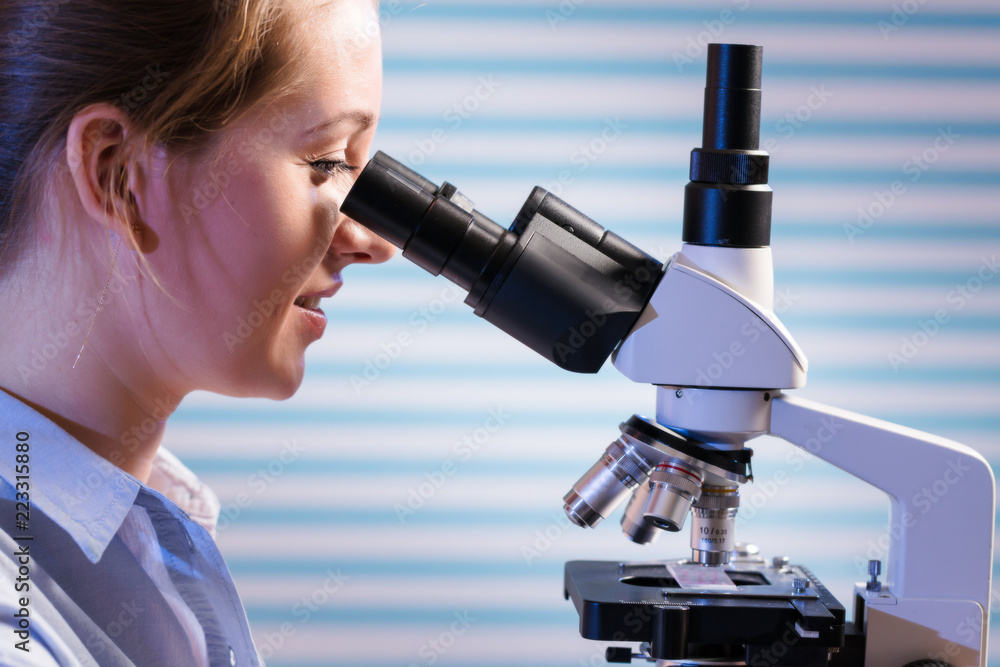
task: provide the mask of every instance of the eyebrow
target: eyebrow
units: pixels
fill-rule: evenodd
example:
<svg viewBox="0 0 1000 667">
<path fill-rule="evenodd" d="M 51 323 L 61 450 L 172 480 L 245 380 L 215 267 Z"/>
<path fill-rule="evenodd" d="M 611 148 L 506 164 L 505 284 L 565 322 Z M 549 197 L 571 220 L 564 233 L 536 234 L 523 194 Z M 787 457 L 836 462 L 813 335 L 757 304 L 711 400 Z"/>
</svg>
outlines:
<svg viewBox="0 0 1000 667">
<path fill-rule="evenodd" d="M 374 114 L 363 111 L 349 111 L 334 117 L 306 130 L 303 134 L 304 137 L 315 133 L 349 120 L 356 122 L 362 130 L 370 127 L 376 123 L 377 118 Z"/>
</svg>

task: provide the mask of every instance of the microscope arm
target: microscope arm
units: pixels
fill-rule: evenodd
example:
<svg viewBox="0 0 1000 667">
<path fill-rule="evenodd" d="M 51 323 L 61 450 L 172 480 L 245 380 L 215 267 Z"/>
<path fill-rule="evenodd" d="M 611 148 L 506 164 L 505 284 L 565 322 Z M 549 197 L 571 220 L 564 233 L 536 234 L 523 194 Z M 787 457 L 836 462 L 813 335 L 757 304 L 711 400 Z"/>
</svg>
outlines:
<svg viewBox="0 0 1000 667">
<path fill-rule="evenodd" d="M 943 647 L 978 649 L 980 660 L 969 664 L 985 664 L 987 631 L 983 627 L 990 603 L 995 504 L 995 483 L 991 468 L 983 457 L 965 445 L 890 423 L 794 397 L 779 395 L 772 401 L 770 433 L 784 439 L 887 493 L 890 498 L 886 586 L 881 595 L 867 594 L 869 606 L 889 604 L 879 608 L 938 631 Z M 951 664 L 967 664 L 952 655 Z"/>
</svg>

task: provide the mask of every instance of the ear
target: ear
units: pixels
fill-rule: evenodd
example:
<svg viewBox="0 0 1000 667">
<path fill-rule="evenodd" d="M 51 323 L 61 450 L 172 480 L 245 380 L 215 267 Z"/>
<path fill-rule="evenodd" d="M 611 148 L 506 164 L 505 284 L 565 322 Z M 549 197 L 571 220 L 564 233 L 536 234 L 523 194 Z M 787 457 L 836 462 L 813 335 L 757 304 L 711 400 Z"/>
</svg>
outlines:
<svg viewBox="0 0 1000 667">
<path fill-rule="evenodd" d="M 66 140 L 66 158 L 79 200 L 88 216 L 108 229 L 124 236 L 130 235 L 129 221 L 123 218 L 129 215 L 130 205 L 134 200 L 129 189 L 129 176 L 122 171 L 125 141 L 132 131 L 130 121 L 122 110 L 109 103 L 97 103 L 89 106 L 77 113 L 69 124 Z"/>
</svg>

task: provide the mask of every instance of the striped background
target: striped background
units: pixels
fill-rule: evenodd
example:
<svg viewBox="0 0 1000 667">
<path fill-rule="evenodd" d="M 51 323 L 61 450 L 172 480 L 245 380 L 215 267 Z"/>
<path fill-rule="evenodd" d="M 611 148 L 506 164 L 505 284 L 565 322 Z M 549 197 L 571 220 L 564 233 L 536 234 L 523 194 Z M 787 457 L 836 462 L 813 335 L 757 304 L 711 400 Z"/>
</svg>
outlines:
<svg viewBox="0 0 1000 667">
<path fill-rule="evenodd" d="M 689 152 L 700 140 L 705 41 L 764 44 L 762 140 L 770 143 L 775 276 L 782 319 L 811 359 L 809 385 L 798 394 L 971 444 L 997 465 L 1000 460 L 1000 277 L 984 262 L 1000 252 L 1000 13 L 994 3 L 965 1 L 796 3 L 791 0 L 471 2 L 441 0 L 429 3 L 384 2 L 385 102 L 376 147 L 413 165 L 432 181 L 451 180 L 496 221 L 507 224 L 536 183 L 550 188 L 584 212 L 663 260 L 677 250 Z M 687 554 L 687 533 L 643 549 L 626 541 L 613 519 L 589 532 L 568 525 L 561 512 L 561 496 L 618 434 L 617 424 L 635 412 L 653 413 L 654 392 L 623 379 L 609 363 L 596 377 L 565 374 L 473 317 L 450 285 L 397 258 L 385 266 L 350 268 L 346 287 L 326 309 L 331 323 L 324 340 L 310 348 L 305 385 L 294 399 L 281 403 L 197 395 L 184 402 L 166 443 L 219 493 L 225 508 L 219 541 L 246 603 L 254 635 L 271 665 L 601 665 L 601 646 L 579 639 L 573 606 L 562 599 L 562 567 L 565 560 L 677 558 Z M 757 484 L 746 488 L 738 537 L 812 568 L 843 602 L 885 529 L 888 503 L 882 495 L 814 459 L 798 470 L 785 443 L 770 438 L 755 443 Z M 579 153 L 615 121 L 624 129 L 589 160 Z M 931 337 L 917 332 L 940 308 L 949 318 Z M 896 179 L 906 188 L 883 212 L 877 202 Z M 880 213 L 866 229 L 858 225 L 859 207 Z M 992 655 L 1000 657 L 1000 625 L 993 623 Z M 933 146 L 942 131 L 955 137 L 943 152 Z M 912 156 L 926 154 L 928 169 L 913 171 Z M 905 358 L 904 340 L 920 345 Z"/>
</svg>

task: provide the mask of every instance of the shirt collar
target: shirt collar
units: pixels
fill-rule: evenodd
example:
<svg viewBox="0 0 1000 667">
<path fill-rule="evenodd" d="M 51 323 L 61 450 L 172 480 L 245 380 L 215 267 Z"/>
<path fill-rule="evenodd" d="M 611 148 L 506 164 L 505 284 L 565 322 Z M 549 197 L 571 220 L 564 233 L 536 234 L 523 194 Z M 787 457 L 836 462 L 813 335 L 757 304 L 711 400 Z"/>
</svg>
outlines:
<svg viewBox="0 0 1000 667">
<path fill-rule="evenodd" d="M 17 470 L 15 440 L 18 431 L 29 434 L 29 492 L 31 505 L 49 517 L 69 534 L 92 562 L 97 562 L 118 530 L 132 506 L 141 487 L 140 482 L 95 453 L 45 417 L 4 391 L 0 391 L 0 432 L 8 445 L 0 447 L 0 476 L 15 488 Z"/>
</svg>

